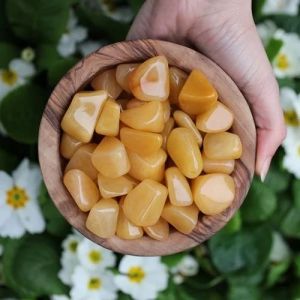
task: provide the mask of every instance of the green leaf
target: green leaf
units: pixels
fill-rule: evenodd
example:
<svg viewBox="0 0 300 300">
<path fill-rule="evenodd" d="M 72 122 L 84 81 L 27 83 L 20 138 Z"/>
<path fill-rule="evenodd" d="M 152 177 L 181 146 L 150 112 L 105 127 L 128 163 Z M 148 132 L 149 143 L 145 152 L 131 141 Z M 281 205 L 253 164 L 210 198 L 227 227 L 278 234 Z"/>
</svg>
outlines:
<svg viewBox="0 0 300 300">
<path fill-rule="evenodd" d="M 0 59 L 0 69 L 5 68 L 7 68 L 9 63 L 11 60 L 20 56 L 20 52 L 18 48 L 12 44 L 3 42 L 0 42 L 0 54 L 1 52 Z"/>
<path fill-rule="evenodd" d="M 60 281 L 57 276 L 57 274 L 60 268 L 60 245 L 55 242 L 50 236 L 42 235 L 27 235 L 22 238 L 15 240 L 8 240 L 5 246 L 5 250 L 3 260 L 3 268 L 6 284 L 24 298 L 46 296 L 44 295 L 63 294 L 67 292 L 66 288 Z"/>
<path fill-rule="evenodd" d="M 70 225 L 66 222 L 64 218 L 59 212 L 53 203 L 53 202 L 50 197 L 44 184 L 45 183 L 43 183 L 40 188 L 39 199 L 41 208 L 44 216 L 47 222 L 46 227 L 47 231 L 53 235 L 56 236 L 61 237 L 65 237 L 68 233 L 70 230 Z"/>
<path fill-rule="evenodd" d="M 262 299 L 262 296 L 261 291 L 257 286 L 249 285 L 243 285 L 245 286 L 237 285 L 231 285 L 229 290 L 228 297 L 227 299 L 230 300 L 258 300 Z"/>
<path fill-rule="evenodd" d="M 0 118 L 9 136 L 19 142 L 31 144 L 37 142 L 39 126 L 43 111 L 47 98 L 45 91 L 37 85 L 27 84 L 16 89 L 3 98 L 0 108 Z"/>
<path fill-rule="evenodd" d="M 274 228 L 279 229 L 281 224 L 287 213 L 292 205 L 291 200 L 292 197 L 291 197 L 289 192 L 285 192 L 283 193 L 279 193 L 277 196 L 278 200 L 277 203 L 277 207 L 275 211 L 272 215 L 270 219 L 268 221 Z"/>
<path fill-rule="evenodd" d="M 129 0 L 129 2 L 128 0 L 129 4 L 131 7 L 135 15 L 137 14 L 144 2 L 144 0 Z"/>
<path fill-rule="evenodd" d="M 300 20 L 299 16 L 288 16 L 288 17 L 285 15 L 275 15 L 277 16 L 272 16 L 272 19 L 277 25 L 279 27 L 285 31 L 288 32 L 294 32 L 298 34 L 300 34 Z"/>
<path fill-rule="evenodd" d="M 9 23 L 14 34 L 22 40 L 33 43 L 37 45 L 41 43 L 56 43 L 65 30 L 68 21 L 70 4 L 69 1 L 53 0 L 50 1 L 46 0 L 32 0 L 28 1 L 18 0 L 10 0 L 6 2 L 6 12 Z"/>
<path fill-rule="evenodd" d="M 300 277 L 300 254 L 297 254 L 295 257 L 294 264 L 295 270 L 295 274 L 299 279 Z"/>
<path fill-rule="evenodd" d="M 248 194 L 241 209 L 242 220 L 246 222 L 251 223 L 261 222 L 266 220 L 273 214 L 276 209 L 277 201 L 275 194 L 268 186 L 262 183 L 259 179 L 255 178 L 251 186 Z"/>
<path fill-rule="evenodd" d="M 48 79 L 49 83 L 51 86 L 55 86 L 64 75 L 76 64 L 78 60 L 74 58 L 65 58 L 67 59 L 62 59 L 53 64 L 49 69 L 48 74 Z"/>
<path fill-rule="evenodd" d="M 47 44 L 43 44 L 38 47 L 37 52 L 36 62 L 39 69 L 43 70 L 44 69 L 49 69 L 55 64 L 62 59 L 58 53 L 56 47 L 56 45 Z"/>
<path fill-rule="evenodd" d="M 128 295 L 121 292 L 120 292 L 118 296 L 118 300 L 132 300 L 131 296 Z"/>
<path fill-rule="evenodd" d="M 186 254 L 185 252 L 180 252 L 182 253 L 178 253 L 171 255 L 161 257 L 161 261 L 165 264 L 170 268 L 176 266 Z"/>
<path fill-rule="evenodd" d="M 280 88 L 285 87 L 291 87 L 289 88 L 295 89 L 296 87 L 296 83 L 294 79 L 290 78 L 277 78 L 278 83 Z"/>
<path fill-rule="evenodd" d="M 300 209 L 300 180 L 295 179 L 292 184 L 293 198 L 295 206 Z"/>
<path fill-rule="evenodd" d="M 236 232 L 240 230 L 242 225 L 242 221 L 240 211 L 236 212 L 232 219 L 228 222 L 224 228 L 224 230 L 228 232 L 228 233 L 232 233 Z"/>
<path fill-rule="evenodd" d="M 281 224 L 281 230 L 284 235 L 291 238 L 300 238 L 300 208 L 297 208 L 293 206 L 294 207 L 291 207 L 286 215 L 283 220 Z"/>
<path fill-rule="evenodd" d="M 276 39 L 272 38 L 269 42 L 266 47 L 266 51 L 268 58 L 270 62 L 274 62 L 273 61 L 279 52 L 283 45 L 283 41 L 281 40 Z"/>
<path fill-rule="evenodd" d="M 18 157 L 14 154 L 5 150 L 2 148 L 0 148 L 0 170 L 4 171 L 9 173 L 15 169 L 18 163 Z"/>
<path fill-rule="evenodd" d="M 283 274 L 287 271 L 290 265 L 290 259 L 287 259 L 287 260 L 279 262 L 280 263 L 274 263 L 270 265 L 270 269 L 268 271 L 266 279 L 266 286 L 269 287 L 273 286 L 282 279 Z"/>
<path fill-rule="evenodd" d="M 272 235 L 270 229 L 265 226 L 255 227 L 245 228 L 238 232 L 234 233 L 229 233 L 225 231 L 221 231 L 211 238 L 209 242 L 209 248 L 211 252 L 212 261 L 218 270 L 222 273 L 230 273 L 236 271 L 243 270 L 250 271 L 259 269 L 265 266 L 265 265 L 268 260 L 272 245 Z"/>
</svg>

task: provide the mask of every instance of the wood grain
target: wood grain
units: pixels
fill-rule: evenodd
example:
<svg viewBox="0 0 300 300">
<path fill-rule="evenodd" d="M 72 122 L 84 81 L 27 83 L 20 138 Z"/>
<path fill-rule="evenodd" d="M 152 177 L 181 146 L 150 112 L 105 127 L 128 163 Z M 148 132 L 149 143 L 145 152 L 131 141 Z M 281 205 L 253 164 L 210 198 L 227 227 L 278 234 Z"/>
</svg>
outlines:
<svg viewBox="0 0 300 300">
<path fill-rule="evenodd" d="M 69 223 L 89 239 L 111 250 L 126 254 L 146 256 L 166 255 L 182 251 L 198 245 L 209 238 L 226 224 L 241 205 L 249 188 L 254 172 L 256 145 L 256 134 L 255 125 L 248 104 L 237 87 L 228 75 L 213 62 L 201 54 L 186 47 L 167 42 L 154 40 L 140 40 L 117 43 L 101 48 L 78 63 L 63 77 L 54 90 L 45 109 L 41 123 L 39 135 L 39 158 L 44 180 L 50 195 L 59 210 Z M 168 240 L 161 242 L 145 237 L 139 240 L 133 241 L 122 240 L 116 237 L 108 239 L 101 239 L 85 229 L 86 214 L 80 211 L 62 183 L 63 163 L 59 151 L 59 146 L 61 134 L 60 123 L 64 113 L 75 93 L 85 87 L 96 74 L 121 63 L 138 62 L 157 55 L 165 55 L 171 65 L 176 66 L 188 72 L 194 69 L 202 70 L 218 91 L 220 100 L 234 112 L 235 119 L 232 131 L 240 136 L 243 146 L 243 155 L 237 162 L 233 176 L 236 186 L 236 196 L 231 206 L 221 214 L 214 216 L 200 216 L 197 226 L 191 234 L 184 235 L 176 231 L 171 232 Z"/>
</svg>

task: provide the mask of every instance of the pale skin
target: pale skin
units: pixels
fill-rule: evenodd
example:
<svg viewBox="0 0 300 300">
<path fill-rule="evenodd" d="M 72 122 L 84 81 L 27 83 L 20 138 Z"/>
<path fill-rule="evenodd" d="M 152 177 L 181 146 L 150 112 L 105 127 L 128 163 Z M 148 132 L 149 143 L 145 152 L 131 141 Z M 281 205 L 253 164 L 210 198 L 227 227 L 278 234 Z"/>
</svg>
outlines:
<svg viewBox="0 0 300 300">
<path fill-rule="evenodd" d="M 282 110 L 280 106 L 278 86 L 262 44 L 256 30 L 252 15 L 251 0 L 147 0 L 141 8 L 128 34 L 128 39 L 134 39 L 149 38 L 166 40 L 192 47 L 200 51 L 212 59 L 228 73 L 236 83 L 248 101 L 254 117 L 257 129 L 257 146 L 256 173 L 264 180 L 275 152 L 282 142 L 286 134 Z"/>
</svg>

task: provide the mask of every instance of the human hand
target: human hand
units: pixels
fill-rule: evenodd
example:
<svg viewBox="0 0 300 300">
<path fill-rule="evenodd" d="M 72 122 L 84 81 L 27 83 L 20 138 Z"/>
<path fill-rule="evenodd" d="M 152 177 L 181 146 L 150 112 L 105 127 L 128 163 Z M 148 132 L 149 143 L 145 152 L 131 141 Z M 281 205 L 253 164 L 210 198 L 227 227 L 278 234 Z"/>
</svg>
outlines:
<svg viewBox="0 0 300 300">
<path fill-rule="evenodd" d="M 256 173 L 264 180 L 269 168 L 272 157 L 283 140 L 286 132 L 282 112 L 279 101 L 279 89 L 258 34 L 253 20 L 251 8 L 251 0 L 156 0 L 147 0 L 144 4 L 134 22 L 128 34 L 128 39 L 152 38 L 166 40 L 185 45 L 191 45 L 216 62 L 236 83 L 248 101 L 254 117 L 257 129 L 257 148 Z"/>
</svg>

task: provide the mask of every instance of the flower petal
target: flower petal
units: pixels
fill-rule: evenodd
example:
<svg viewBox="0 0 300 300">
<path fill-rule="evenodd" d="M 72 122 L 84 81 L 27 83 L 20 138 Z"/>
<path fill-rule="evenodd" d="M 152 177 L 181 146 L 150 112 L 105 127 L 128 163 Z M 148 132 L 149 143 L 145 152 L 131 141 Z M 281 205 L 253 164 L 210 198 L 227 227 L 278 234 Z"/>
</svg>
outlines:
<svg viewBox="0 0 300 300">
<path fill-rule="evenodd" d="M 70 38 L 75 42 L 80 42 L 86 39 L 87 37 L 88 31 L 87 33 L 87 28 L 86 28 L 82 26 L 76 26 L 75 28 L 71 30 L 70 34 Z"/>
<path fill-rule="evenodd" d="M 40 233 L 44 231 L 45 229 L 45 221 L 37 201 L 32 199 L 27 202 L 24 208 L 19 208 L 17 211 L 18 214 L 21 222 L 28 232 L 33 233 Z"/>
<path fill-rule="evenodd" d="M 5 223 L 9 221 L 9 217 L 10 219 L 12 212 L 13 214 L 13 208 L 6 204 L 6 203 L 3 205 L 1 205 L 0 210 L 0 227 L 5 224 Z"/>
<path fill-rule="evenodd" d="M 57 46 L 57 50 L 59 54 L 63 57 L 67 57 L 75 53 L 76 49 L 75 41 L 72 40 L 69 34 L 63 34 Z"/>
<path fill-rule="evenodd" d="M 19 238 L 24 235 L 25 231 L 25 229 L 19 219 L 17 214 L 16 213 L 12 213 L 10 217 L 6 222 L 6 223 L 1 226 L 0 227 L 0 236 L 5 237 L 15 238 Z"/>
<path fill-rule="evenodd" d="M 0 171 L 0 208 L 6 201 L 6 192 L 13 187 L 13 181 L 12 177 L 9 176 L 6 172 L 2 171 Z"/>
<path fill-rule="evenodd" d="M 14 59 L 10 62 L 9 67 L 9 69 L 14 71 L 20 76 L 24 78 L 33 76 L 36 72 L 34 65 L 32 63 L 25 61 L 21 59 Z"/>
</svg>

